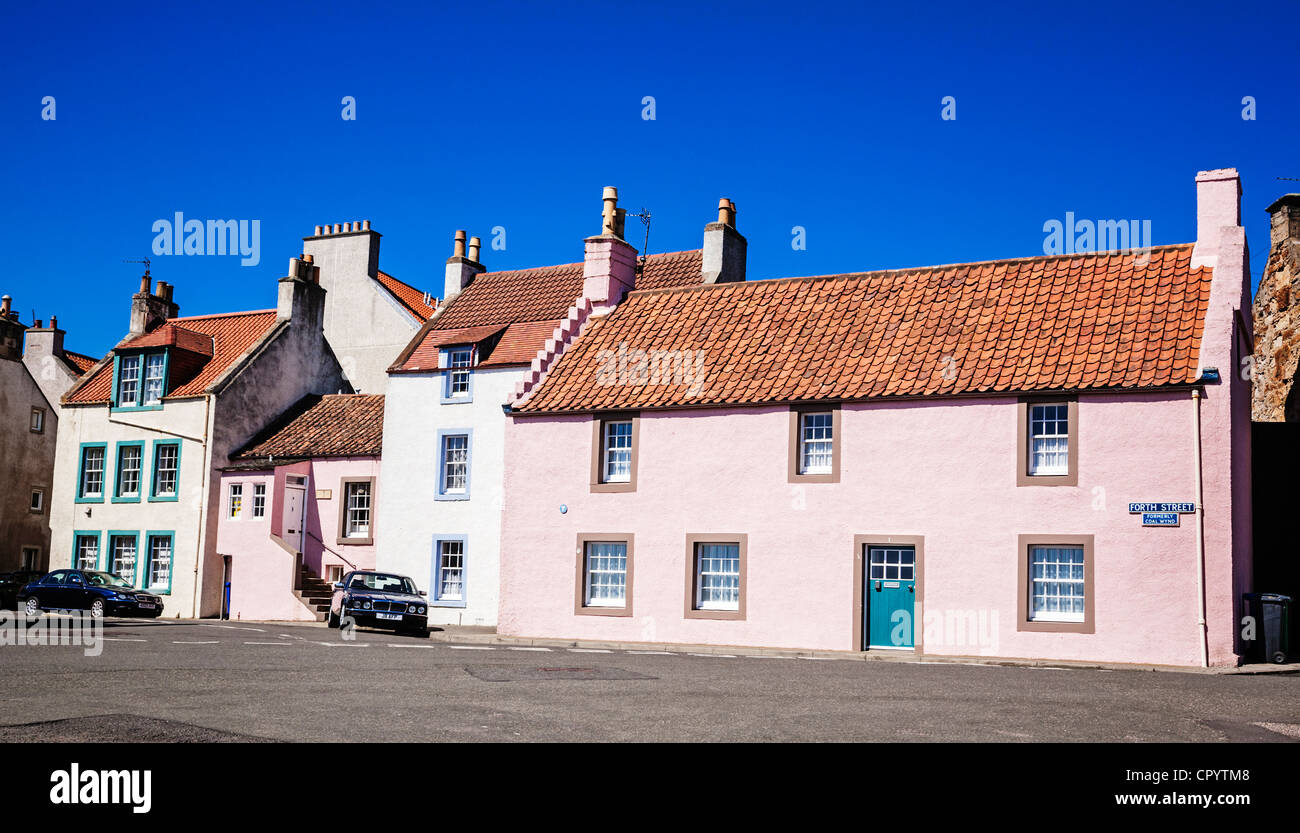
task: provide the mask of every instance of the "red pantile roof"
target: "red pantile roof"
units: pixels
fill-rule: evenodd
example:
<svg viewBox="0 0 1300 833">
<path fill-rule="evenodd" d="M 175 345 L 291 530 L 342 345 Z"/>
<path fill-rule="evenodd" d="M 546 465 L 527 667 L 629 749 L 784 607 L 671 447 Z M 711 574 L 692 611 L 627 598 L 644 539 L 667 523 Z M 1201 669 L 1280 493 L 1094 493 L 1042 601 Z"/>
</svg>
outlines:
<svg viewBox="0 0 1300 833">
<path fill-rule="evenodd" d="M 150 333 L 122 342 L 116 349 L 150 345 L 140 343 L 153 338 L 157 332 L 170 328 L 180 329 L 211 338 L 211 359 L 205 362 L 194 376 L 170 391 L 164 399 L 200 395 L 276 324 L 275 309 L 170 319 Z M 108 363 L 76 384 L 64 397 L 63 402 L 73 404 L 95 404 L 108 402 L 111 394 L 112 376 L 112 364 Z M 193 336 L 176 336 L 192 340 Z"/>
<path fill-rule="evenodd" d="M 519 323 L 509 325 L 487 357 L 480 362 L 480 367 L 489 367 L 531 363 L 547 338 L 551 336 L 561 322 L 557 320 Z"/>
<path fill-rule="evenodd" d="M 524 412 L 558 412 L 999 392 L 1147 387 L 1193 383 L 1210 290 L 1211 269 L 1190 267 L 1192 244 L 1154 248 L 1145 264 L 1132 252 L 1034 258 L 806 278 L 755 281 L 675 290 L 632 292 L 608 318 L 594 322 L 517 410 Z M 661 361 L 659 376 L 639 385 L 636 373 L 620 378 L 609 360 L 623 350 L 674 351 L 687 361 L 699 357 L 699 375 L 671 374 L 671 363 Z"/>
<path fill-rule="evenodd" d="M 377 281 L 393 295 L 396 299 L 422 323 L 428 320 L 437 308 L 425 302 L 426 293 L 415 288 L 381 271 L 377 271 Z"/>
<path fill-rule="evenodd" d="M 63 351 L 63 356 L 65 363 L 79 375 L 83 375 L 96 365 L 99 360 L 92 357 L 66 350 Z"/>
<path fill-rule="evenodd" d="M 129 341 L 118 345 L 118 349 L 128 349 L 158 347 L 174 347 L 207 356 L 212 356 L 214 347 L 212 335 L 178 325 L 174 320 L 170 320 L 152 331 Z"/>
<path fill-rule="evenodd" d="M 485 325 L 487 326 L 441 330 L 430 330 L 402 364 L 401 369 L 405 371 L 429 371 L 438 369 L 440 348 L 451 345 L 475 344 L 503 330 L 503 325 Z"/>
<path fill-rule="evenodd" d="M 489 362 L 499 365 L 530 362 L 560 320 L 583 292 L 583 262 L 569 264 L 480 274 L 458 295 L 446 304 L 442 313 L 428 323 L 426 330 L 416 335 L 414 348 L 408 347 L 409 355 L 389 369 L 395 372 L 425 370 L 432 332 L 438 330 L 463 329 L 493 325 L 529 325 L 507 333 L 502 341 L 510 340 L 500 360 L 494 353 Z M 638 288 L 653 289 L 699 285 L 702 280 L 702 250 L 649 255 L 637 283 Z M 417 354 L 422 356 L 417 362 L 410 361 Z M 534 339 L 531 346 L 523 340 Z"/>
<path fill-rule="evenodd" d="M 231 456 L 231 460 L 244 461 L 274 457 L 282 460 L 329 457 L 379 456 L 382 450 L 384 395 L 343 394 L 305 397 Z"/>
</svg>

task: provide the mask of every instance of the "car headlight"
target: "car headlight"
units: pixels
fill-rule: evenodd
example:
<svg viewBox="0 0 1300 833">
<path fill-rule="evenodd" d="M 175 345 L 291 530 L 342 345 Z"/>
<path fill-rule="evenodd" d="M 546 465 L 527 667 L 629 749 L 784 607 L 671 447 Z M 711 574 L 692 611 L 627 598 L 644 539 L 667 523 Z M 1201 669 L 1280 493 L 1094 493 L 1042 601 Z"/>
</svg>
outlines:
<svg viewBox="0 0 1300 833">
<path fill-rule="evenodd" d="M 362 604 L 363 609 L 367 609 L 367 610 L 371 608 L 371 603 L 368 601 L 364 601 Z"/>
<path fill-rule="evenodd" d="M 419 606 L 418 609 L 418 613 L 423 614 L 426 612 L 426 608 L 423 606 Z"/>
<path fill-rule="evenodd" d="M 413 604 L 409 604 L 407 613 L 417 613 L 417 605 Z"/>
</svg>

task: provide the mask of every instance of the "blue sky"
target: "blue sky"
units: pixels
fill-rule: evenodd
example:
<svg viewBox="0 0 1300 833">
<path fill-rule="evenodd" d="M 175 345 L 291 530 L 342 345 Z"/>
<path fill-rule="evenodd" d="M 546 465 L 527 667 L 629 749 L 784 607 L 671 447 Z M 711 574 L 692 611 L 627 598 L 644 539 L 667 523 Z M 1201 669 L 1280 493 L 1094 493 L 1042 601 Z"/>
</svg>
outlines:
<svg viewBox="0 0 1300 833">
<path fill-rule="evenodd" d="M 1267 205 L 1300 179 L 1294 38 L 1300 13 L 1286 4 L 1016 4 L 767 4 L 338 4 L 302 4 L 7 4 L 0 27 L 0 146 L 5 198 L 0 203 L 0 241 L 8 253 L 0 286 L 26 320 L 57 314 L 72 349 L 101 355 L 124 334 L 141 267 L 122 261 L 151 256 L 154 221 L 181 211 L 187 218 L 261 220 L 261 264 L 244 268 L 236 257 L 157 257 L 152 274 L 173 283 L 182 314 L 272 307 L 276 282 L 315 225 L 368 218 L 383 236 L 380 268 L 436 294 L 457 227 L 487 238 L 494 225 L 506 228 L 506 247 L 482 258 L 491 270 L 581 260 L 583 238 L 598 231 L 601 187 L 618 185 L 624 208 L 652 210 L 651 252 L 696 248 L 721 196 L 737 201 L 751 279 L 1041 255 L 1046 221 L 1065 217 L 1150 220 L 1155 245 L 1195 239 L 1194 172 L 1236 166 L 1243 176 L 1245 218 L 1256 280 L 1267 256 Z M 956 120 L 940 119 L 943 96 L 956 98 Z M 793 226 L 806 228 L 807 250 L 791 249 Z M 343 96 L 356 97 L 356 120 L 341 119 Z M 44 96 L 55 96 L 56 120 L 41 119 Z M 655 97 L 655 120 L 642 119 L 642 97 Z M 1242 119 L 1244 96 L 1256 98 L 1256 119 Z M 640 246 L 642 227 L 629 219 L 628 238 Z"/>
</svg>

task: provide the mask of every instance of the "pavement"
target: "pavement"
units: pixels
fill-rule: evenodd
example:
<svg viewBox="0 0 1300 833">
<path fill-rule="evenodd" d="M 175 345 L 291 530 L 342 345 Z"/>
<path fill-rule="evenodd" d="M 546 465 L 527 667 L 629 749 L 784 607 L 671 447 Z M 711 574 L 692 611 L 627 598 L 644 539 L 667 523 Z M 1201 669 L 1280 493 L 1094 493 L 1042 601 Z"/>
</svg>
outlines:
<svg viewBox="0 0 1300 833">
<path fill-rule="evenodd" d="M 349 636 L 312 624 L 106 619 L 101 654 L 92 657 L 80 646 L 0 645 L 0 741 L 509 741 L 1299 741 L 1300 737 L 1300 677 L 1284 674 L 1163 673 L 1059 664 L 1022 665 L 898 657 L 881 661 L 793 652 L 682 650 L 640 645 L 522 644 L 477 628 L 440 631 L 425 639 L 356 628 Z"/>
</svg>

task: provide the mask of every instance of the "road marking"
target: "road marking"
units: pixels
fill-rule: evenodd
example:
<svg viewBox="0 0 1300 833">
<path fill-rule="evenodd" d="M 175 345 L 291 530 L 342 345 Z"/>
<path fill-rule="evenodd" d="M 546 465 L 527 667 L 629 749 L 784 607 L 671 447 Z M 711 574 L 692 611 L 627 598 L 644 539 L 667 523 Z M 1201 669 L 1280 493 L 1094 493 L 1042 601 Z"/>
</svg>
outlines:
<svg viewBox="0 0 1300 833">
<path fill-rule="evenodd" d="M 647 655 L 670 656 L 674 656 L 674 653 L 667 651 L 651 651 L 631 650 L 626 653 L 636 655 Z"/>
<path fill-rule="evenodd" d="M 206 641 L 195 641 L 177 640 L 173 640 L 171 644 L 219 644 L 220 640 Z"/>
<path fill-rule="evenodd" d="M 519 651 L 542 652 L 549 652 L 553 649 L 545 647 L 531 647 L 513 646 L 508 648 L 508 650 Z"/>
<path fill-rule="evenodd" d="M 394 648 L 413 648 L 430 649 L 434 646 L 430 645 L 409 643 L 386 643 L 387 647 Z"/>
<path fill-rule="evenodd" d="M 252 631 L 264 633 L 265 629 L 258 628 L 239 626 L 224 625 L 201 623 L 201 626 L 207 627 L 218 628 Z"/>
<path fill-rule="evenodd" d="M 246 641 L 243 644 L 247 645 L 288 646 L 292 643 L 282 642 L 268 642 Z"/>
<path fill-rule="evenodd" d="M 490 646 L 474 646 L 450 645 L 448 647 L 455 650 L 494 650 L 494 648 Z"/>
<path fill-rule="evenodd" d="M 745 655 L 745 658 L 764 659 L 792 659 L 797 657 L 774 655 Z"/>
<path fill-rule="evenodd" d="M 721 654 L 690 653 L 689 653 L 688 656 L 708 658 L 737 658 L 737 655 Z"/>
<path fill-rule="evenodd" d="M 281 638 L 292 639 L 303 641 L 307 641 L 305 637 L 298 636 L 287 634 L 281 633 L 276 635 Z"/>
<path fill-rule="evenodd" d="M 803 660 L 826 661 L 833 661 L 837 658 L 829 657 L 805 656 L 799 656 L 796 658 Z"/>
<path fill-rule="evenodd" d="M 372 643 L 350 642 L 333 642 L 315 641 L 311 644 L 315 644 L 327 647 L 366 647 Z M 272 644 L 280 644 L 287 645 L 291 643 L 269 643 Z"/>
<path fill-rule="evenodd" d="M 109 641 L 116 641 L 139 642 L 145 642 L 148 640 L 141 638 L 132 638 L 110 637 L 103 637 L 104 640 Z"/>
<path fill-rule="evenodd" d="M 608 649 L 575 648 L 569 648 L 568 651 L 578 653 L 612 653 L 612 651 Z"/>
</svg>

